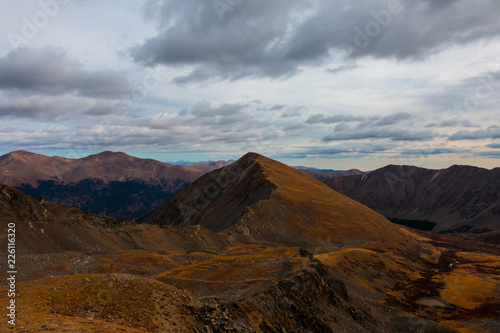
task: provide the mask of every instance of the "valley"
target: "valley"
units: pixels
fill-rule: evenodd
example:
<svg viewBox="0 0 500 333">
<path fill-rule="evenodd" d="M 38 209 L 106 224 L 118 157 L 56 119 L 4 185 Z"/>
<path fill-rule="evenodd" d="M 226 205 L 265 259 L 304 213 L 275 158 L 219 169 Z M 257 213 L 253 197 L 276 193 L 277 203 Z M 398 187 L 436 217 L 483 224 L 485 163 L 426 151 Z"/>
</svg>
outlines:
<svg viewBox="0 0 500 333">
<path fill-rule="evenodd" d="M 500 268 L 500 248 L 496 245 L 411 229 L 394 224 L 370 209 L 332 190 L 315 178 L 258 154 L 249 153 L 234 163 L 200 177 L 140 223 L 103 219 L 39 198 L 34 198 L 6 185 L 0 186 L 0 217 L 2 238 L 6 237 L 8 223 L 16 223 L 18 263 L 18 321 L 16 328 L 32 332 L 56 331 L 67 332 L 274 332 L 284 330 L 298 332 L 495 332 L 499 330 Z M 4 296 L 8 285 L 0 285 L 0 291 Z M 9 330 L 9 326 L 2 322 L 1 331 Z"/>
</svg>

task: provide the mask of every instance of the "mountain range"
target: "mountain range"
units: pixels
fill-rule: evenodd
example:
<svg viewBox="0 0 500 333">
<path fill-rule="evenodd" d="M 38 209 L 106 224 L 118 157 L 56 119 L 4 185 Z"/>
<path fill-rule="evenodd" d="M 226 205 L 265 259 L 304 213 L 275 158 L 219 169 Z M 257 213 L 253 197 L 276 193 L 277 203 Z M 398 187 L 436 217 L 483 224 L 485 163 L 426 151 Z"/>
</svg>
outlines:
<svg viewBox="0 0 500 333">
<path fill-rule="evenodd" d="M 181 191 L 140 223 L 103 219 L 26 194 L 6 185 L 0 186 L 0 238 L 6 239 L 8 223 L 15 223 L 19 295 L 16 305 L 21 312 L 17 324 L 26 331 L 139 332 L 396 332 L 497 332 L 500 303 L 500 247 L 412 229 L 392 223 L 371 209 L 334 191 L 320 181 L 291 167 L 254 153 L 249 153 L 234 163 L 204 175 Z M 0 331 L 8 331 L 7 321 L 1 321 Z M 1 284 L 0 293 L 6 295 L 8 285 Z M 6 248 L 1 247 L 0 255 L 6 256 Z"/>
<path fill-rule="evenodd" d="M 225 165 L 225 161 L 192 164 L 187 166 L 172 165 L 149 159 L 141 159 L 122 153 L 117 153 L 108 151 L 78 159 L 71 159 L 59 157 L 53 157 L 22 151 L 16 151 L 0 157 L 0 183 L 17 188 L 34 197 L 43 197 L 48 200 L 69 206 L 80 208 L 87 213 L 91 213 L 101 217 L 112 217 L 118 220 L 126 220 L 133 221 L 149 213 L 167 200 L 174 194 L 191 183 L 205 173 Z"/>
<path fill-rule="evenodd" d="M 408 166 L 390 165 L 364 175 L 357 175 L 327 180 L 323 182 L 333 189 L 371 208 L 384 216 L 401 223 L 405 223 L 413 227 L 421 228 L 494 243 L 500 243 L 500 167 L 490 170 L 476 167 L 455 165 L 446 169 L 434 170 Z"/>
<path fill-rule="evenodd" d="M 78 208 L 102 218 L 114 218 L 120 221 L 149 221 L 149 215 L 180 191 L 203 175 L 234 163 L 234 161 L 218 161 L 173 165 L 150 159 L 141 159 L 122 153 L 104 152 L 79 159 L 53 157 L 22 151 L 16 151 L 0 157 L 0 183 L 14 187 L 34 197 L 42 197 L 50 201 Z M 391 221 L 418 229 L 439 232 L 492 243 L 500 243 L 500 167 L 490 170 L 474 167 L 457 165 L 446 169 L 434 170 L 408 166 L 390 165 L 370 172 L 363 172 L 356 169 L 341 171 L 329 169 L 319 169 L 301 166 L 293 167 L 322 181 L 331 188 L 371 208 Z M 202 194 L 205 189 L 198 189 Z"/>
</svg>

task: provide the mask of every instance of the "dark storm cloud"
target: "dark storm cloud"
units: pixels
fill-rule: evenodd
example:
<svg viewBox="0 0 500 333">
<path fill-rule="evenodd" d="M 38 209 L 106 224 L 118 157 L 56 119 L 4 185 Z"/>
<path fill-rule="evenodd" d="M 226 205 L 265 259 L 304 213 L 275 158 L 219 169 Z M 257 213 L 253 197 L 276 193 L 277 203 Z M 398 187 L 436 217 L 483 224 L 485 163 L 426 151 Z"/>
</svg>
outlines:
<svg viewBox="0 0 500 333">
<path fill-rule="evenodd" d="M 303 66 L 317 66 L 332 58 L 332 54 L 343 55 L 349 60 L 362 57 L 391 58 L 402 60 L 421 59 L 455 45 L 463 45 L 483 39 L 497 38 L 500 33 L 500 21 L 498 17 L 500 2 L 493 0 L 453 0 L 441 1 L 419 0 L 401 0 L 399 6 L 396 0 L 361 0 L 357 1 L 341 0 L 320 1 L 290 0 L 261 0 L 243 1 L 226 12 L 221 19 L 212 1 L 184 0 L 148 1 L 145 12 L 158 21 L 158 34 L 132 50 L 132 57 L 138 62 L 146 65 L 195 66 L 190 74 L 174 79 L 178 83 L 216 79 L 234 80 L 245 77 L 259 77 L 286 78 L 299 72 Z M 344 64 L 340 63 L 338 69 L 347 69 Z"/>
<path fill-rule="evenodd" d="M 19 91 L 24 93 L 58 95 L 75 93 L 80 96 L 101 98 L 106 97 L 119 97 L 131 93 L 131 88 L 127 80 L 115 72 L 109 70 L 87 71 L 77 62 L 72 60 L 62 51 L 58 49 L 48 48 L 37 50 L 26 48 L 22 48 L 12 51 L 0 60 L 0 90 L 9 91 Z"/>
<path fill-rule="evenodd" d="M 482 129 L 474 131 L 464 130 L 459 131 L 450 136 L 449 139 L 450 141 L 469 140 L 492 139 L 496 139 L 500 138 L 500 126 L 494 125 L 487 128 L 486 130 Z"/>
<path fill-rule="evenodd" d="M 500 149 L 500 143 L 492 143 L 494 144 L 490 144 L 485 147 L 496 149 Z"/>
</svg>

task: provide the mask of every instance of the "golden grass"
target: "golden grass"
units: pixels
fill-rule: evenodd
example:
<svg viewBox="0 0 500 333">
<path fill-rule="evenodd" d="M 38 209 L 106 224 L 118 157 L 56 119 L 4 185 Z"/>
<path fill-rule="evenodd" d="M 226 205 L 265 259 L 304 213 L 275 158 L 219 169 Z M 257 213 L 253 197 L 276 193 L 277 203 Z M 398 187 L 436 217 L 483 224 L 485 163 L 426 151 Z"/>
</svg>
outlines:
<svg viewBox="0 0 500 333">
<path fill-rule="evenodd" d="M 18 331 L 35 332 L 55 331 L 62 332 L 130 332 L 135 333 L 172 331 L 173 327 L 179 323 L 180 332 L 189 332 L 189 319 L 182 315 L 179 310 L 182 306 L 192 303 L 191 298 L 187 293 L 153 280 L 127 275 L 77 275 L 61 276 L 34 281 L 18 283 L 18 294 L 16 305 L 18 316 L 16 327 Z M 7 332 L 9 327 L 5 321 L 0 321 L 0 332 Z M 1 285 L 0 292 L 4 295 L 6 287 Z"/>
<path fill-rule="evenodd" d="M 458 268 L 444 275 L 439 275 L 432 280 L 445 283 L 445 287 L 440 291 L 440 298 L 444 301 L 464 309 L 471 310 L 477 308 L 487 301 L 487 299 L 493 297 L 498 299 L 500 295 L 500 277 L 482 274 L 479 274 L 468 269 Z"/>
<path fill-rule="evenodd" d="M 401 257 L 387 253 L 378 253 L 369 249 L 359 248 L 343 248 L 336 251 L 315 255 L 323 264 L 343 271 L 355 279 L 361 285 L 371 291 L 375 292 L 382 291 L 389 292 L 389 288 L 393 286 L 396 282 L 415 280 L 421 278 L 419 272 Z M 399 298 L 405 296 L 397 294 Z"/>
<path fill-rule="evenodd" d="M 99 264 L 97 270 L 100 273 L 124 273 L 124 272 L 141 275 L 173 268 L 179 266 L 168 256 L 154 253 L 140 252 L 130 252 L 126 253 L 104 257 L 99 260 Z"/>
</svg>

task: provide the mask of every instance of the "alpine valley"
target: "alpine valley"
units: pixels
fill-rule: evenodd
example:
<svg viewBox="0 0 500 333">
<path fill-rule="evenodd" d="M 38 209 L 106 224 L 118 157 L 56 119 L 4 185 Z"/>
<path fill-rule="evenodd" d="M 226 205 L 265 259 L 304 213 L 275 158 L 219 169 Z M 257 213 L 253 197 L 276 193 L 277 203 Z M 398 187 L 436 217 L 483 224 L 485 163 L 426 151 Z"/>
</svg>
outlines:
<svg viewBox="0 0 500 333">
<path fill-rule="evenodd" d="M 317 175 L 327 171 L 311 170 L 314 176 L 258 154 L 248 153 L 236 161 L 176 166 L 152 160 L 143 160 L 120 153 L 106 152 L 77 160 L 39 155 L 26 152 L 15 152 L 0 157 L 0 238 L 6 240 L 9 226 L 15 224 L 17 275 L 17 317 L 15 329 L 20 332 L 424 332 L 500 332 L 500 247 L 492 241 L 498 228 L 498 171 L 461 167 L 432 171 L 423 169 L 391 166 L 365 174 L 354 170 L 338 177 Z M 435 223 L 436 232 L 419 230 L 391 222 L 386 217 Z M 450 229 L 456 234 L 459 227 L 481 237 L 457 237 L 445 234 Z M 465 182 L 458 193 L 446 193 L 460 182 Z M 0 331 L 6 332 L 13 327 L 2 320 Z M 9 286 L 1 284 L 0 291 L 3 301 Z M 2 246 L 0 253 L 6 258 L 6 247 Z"/>
</svg>

